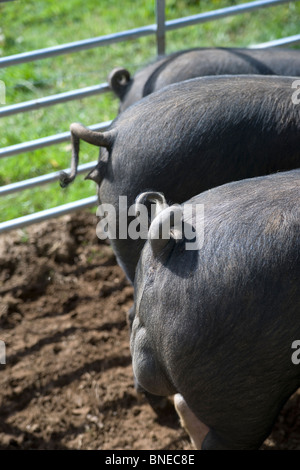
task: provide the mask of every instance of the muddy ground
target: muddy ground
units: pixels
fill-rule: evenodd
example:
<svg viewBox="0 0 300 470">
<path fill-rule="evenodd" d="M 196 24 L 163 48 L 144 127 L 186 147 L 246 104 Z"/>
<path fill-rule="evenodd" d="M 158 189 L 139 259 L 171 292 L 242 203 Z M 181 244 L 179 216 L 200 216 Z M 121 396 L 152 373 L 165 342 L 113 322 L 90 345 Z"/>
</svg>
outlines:
<svg viewBox="0 0 300 470">
<path fill-rule="evenodd" d="M 116 262 L 110 246 L 96 237 L 95 229 L 98 219 L 89 212 L 82 212 L 0 236 L 0 339 L 6 343 L 6 365 L 0 365 L 0 449 L 50 449 L 159 450 L 192 449 L 188 438 L 170 404 L 157 416 L 143 397 L 138 397 L 133 386 L 128 329 L 126 314 L 132 304 L 133 290 Z M 300 449 L 300 390 L 286 404 L 262 449 Z"/>
</svg>

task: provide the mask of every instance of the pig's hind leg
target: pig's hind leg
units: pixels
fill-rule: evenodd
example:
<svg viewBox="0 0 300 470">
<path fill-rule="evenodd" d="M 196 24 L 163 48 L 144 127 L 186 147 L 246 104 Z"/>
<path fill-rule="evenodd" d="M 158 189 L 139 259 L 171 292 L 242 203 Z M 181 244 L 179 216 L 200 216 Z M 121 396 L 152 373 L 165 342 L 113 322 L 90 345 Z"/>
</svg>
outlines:
<svg viewBox="0 0 300 470">
<path fill-rule="evenodd" d="M 210 431 L 208 427 L 195 416 L 186 403 L 182 395 L 177 393 L 174 397 L 174 405 L 177 412 L 179 416 L 182 427 L 186 430 L 190 437 L 193 445 L 197 450 L 201 450 L 203 440 Z"/>
</svg>

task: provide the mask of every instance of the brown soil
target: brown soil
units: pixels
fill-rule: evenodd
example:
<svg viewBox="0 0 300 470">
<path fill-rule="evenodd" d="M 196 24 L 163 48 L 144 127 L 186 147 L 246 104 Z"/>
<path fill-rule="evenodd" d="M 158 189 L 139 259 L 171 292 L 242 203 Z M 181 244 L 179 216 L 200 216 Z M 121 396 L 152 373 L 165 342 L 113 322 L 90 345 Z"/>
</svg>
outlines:
<svg viewBox="0 0 300 470">
<path fill-rule="evenodd" d="M 0 365 L 0 449 L 76 449 L 131 450 L 192 449 L 185 431 L 180 428 L 179 421 L 170 402 L 157 416 L 144 397 L 138 397 L 133 385 L 127 319 L 127 312 L 132 304 L 133 290 L 116 262 L 110 246 L 96 237 L 96 217 L 87 211 L 0 236 L 0 339 L 6 342 L 6 365 Z M 264 443 L 263 449 L 300 449 L 300 391 L 290 399 L 279 416 L 271 435 Z"/>
</svg>

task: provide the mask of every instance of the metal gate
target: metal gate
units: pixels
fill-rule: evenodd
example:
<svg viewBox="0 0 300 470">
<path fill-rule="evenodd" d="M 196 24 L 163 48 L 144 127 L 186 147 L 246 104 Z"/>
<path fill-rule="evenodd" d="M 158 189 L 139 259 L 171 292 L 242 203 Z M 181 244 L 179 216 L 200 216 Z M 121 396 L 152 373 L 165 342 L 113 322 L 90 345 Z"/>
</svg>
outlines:
<svg viewBox="0 0 300 470">
<path fill-rule="evenodd" d="M 61 45 L 0 58 L 0 68 L 6 67 L 60 55 L 108 45 L 118 42 L 130 40 L 150 35 L 156 35 L 157 55 L 165 54 L 166 33 L 172 30 L 240 14 L 267 7 L 287 3 L 291 0 L 259 0 L 169 21 L 165 21 L 165 0 L 156 0 L 156 23 L 147 26 Z M 107 82 L 97 85 L 83 88 L 17 104 L 0 108 L 0 118 L 41 108 L 69 101 L 100 94 L 110 91 Z M 77 210 L 94 206 L 97 202 L 97 196 L 87 198 L 14 219 L 0 224 L 0 233 L 19 228 L 51 218 L 60 216 Z M 69 141 L 70 133 L 64 132 L 0 149 L 0 159 L 6 157 Z M 0 196 L 6 195 L 58 180 L 60 172 L 55 172 L 0 187 Z M 293 36 L 287 37 L 261 44 L 252 45 L 248 47 L 276 47 L 295 44 L 300 42 L 300 34 Z M 78 173 L 82 173 L 94 167 L 96 163 L 95 161 L 78 166 Z M 94 130 L 105 130 L 112 121 L 95 124 L 89 127 Z"/>
</svg>

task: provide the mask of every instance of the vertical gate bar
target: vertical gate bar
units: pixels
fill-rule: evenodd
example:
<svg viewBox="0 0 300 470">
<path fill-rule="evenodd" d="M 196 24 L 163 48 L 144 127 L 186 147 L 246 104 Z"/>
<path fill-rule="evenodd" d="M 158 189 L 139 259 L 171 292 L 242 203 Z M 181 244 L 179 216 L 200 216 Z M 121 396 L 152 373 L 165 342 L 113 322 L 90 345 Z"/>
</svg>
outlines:
<svg viewBox="0 0 300 470">
<path fill-rule="evenodd" d="M 164 55 L 165 53 L 165 0 L 156 0 L 156 23 L 157 27 L 156 31 L 157 51 L 157 55 Z"/>
</svg>

